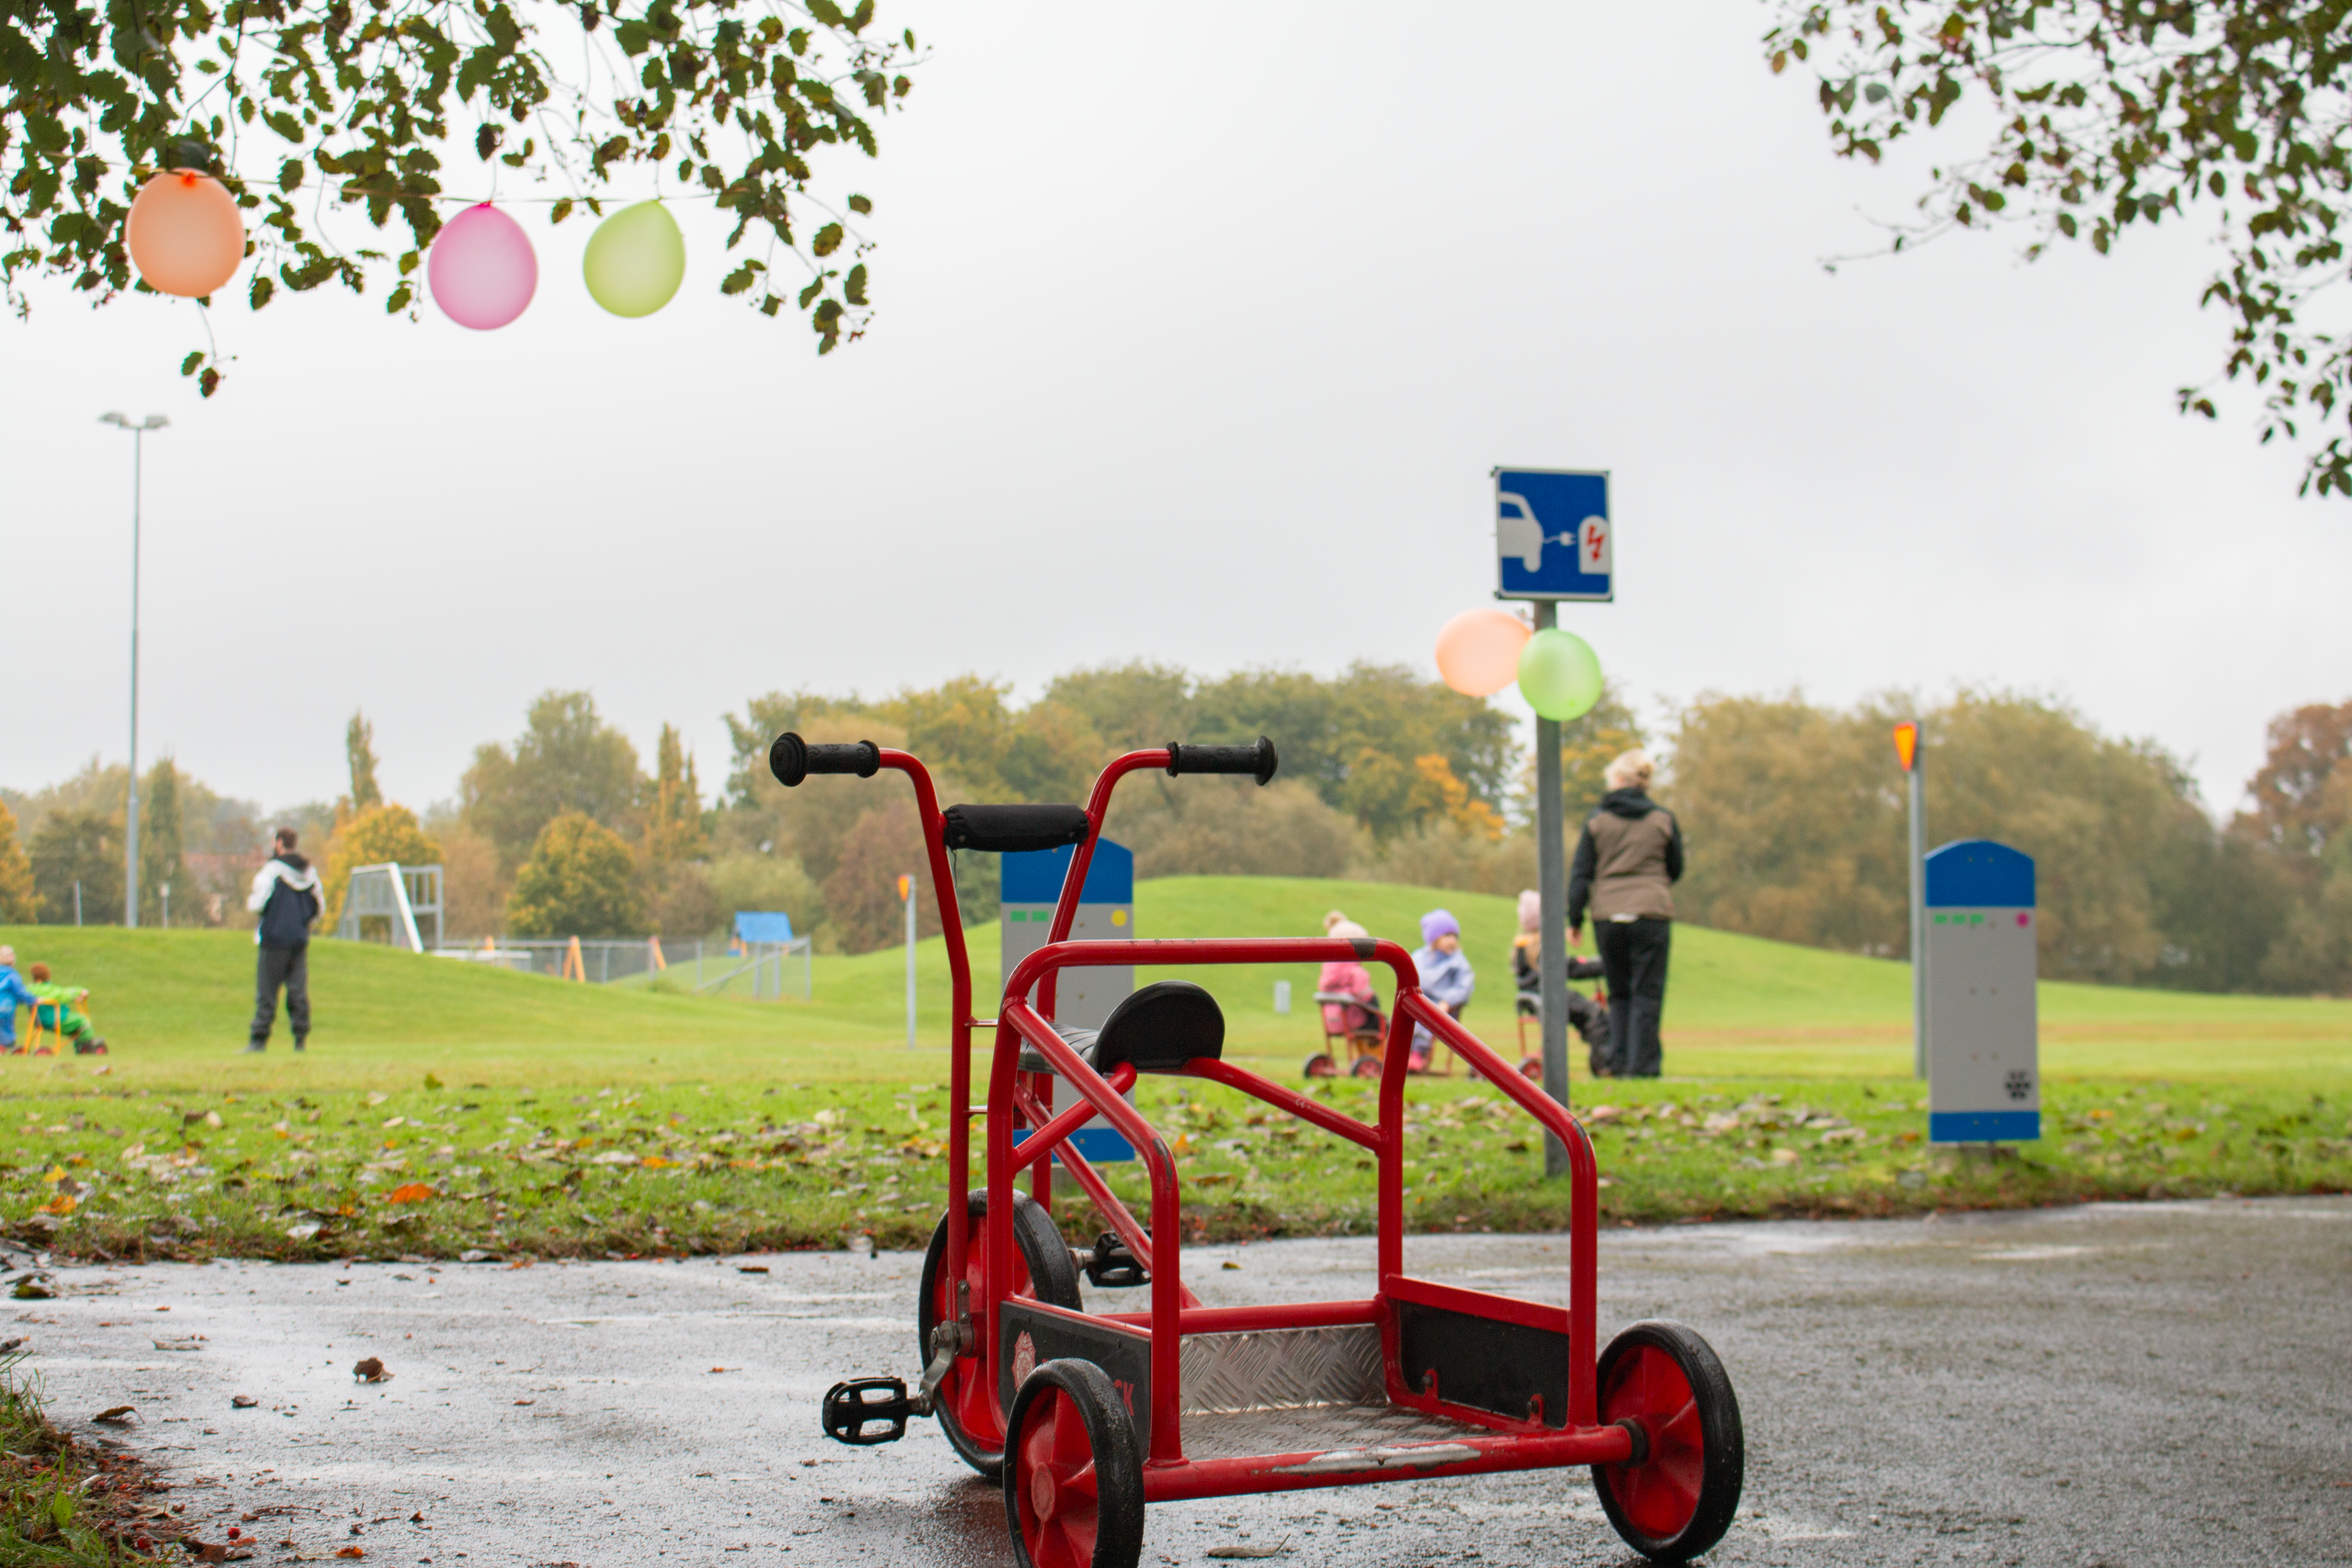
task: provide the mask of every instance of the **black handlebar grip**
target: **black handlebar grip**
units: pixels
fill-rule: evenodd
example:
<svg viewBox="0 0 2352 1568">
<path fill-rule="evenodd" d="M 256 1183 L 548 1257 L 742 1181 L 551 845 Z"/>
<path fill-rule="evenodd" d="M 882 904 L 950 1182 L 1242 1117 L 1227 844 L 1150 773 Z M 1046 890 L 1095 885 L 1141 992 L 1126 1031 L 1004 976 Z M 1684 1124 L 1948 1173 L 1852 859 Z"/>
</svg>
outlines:
<svg viewBox="0 0 2352 1568">
<path fill-rule="evenodd" d="M 770 747 L 769 759 L 772 773 L 787 787 L 798 786 L 810 774 L 852 774 L 870 779 L 879 769 L 879 748 L 872 742 L 834 744 L 811 744 L 793 731 L 780 734 Z"/>
<path fill-rule="evenodd" d="M 1172 775 L 1189 773 L 1251 774 L 1262 787 L 1276 772 L 1278 760 L 1273 742 L 1262 735 L 1254 744 L 1236 746 L 1184 745 L 1171 742 L 1166 746 L 1171 757 L 1168 772 Z"/>
</svg>

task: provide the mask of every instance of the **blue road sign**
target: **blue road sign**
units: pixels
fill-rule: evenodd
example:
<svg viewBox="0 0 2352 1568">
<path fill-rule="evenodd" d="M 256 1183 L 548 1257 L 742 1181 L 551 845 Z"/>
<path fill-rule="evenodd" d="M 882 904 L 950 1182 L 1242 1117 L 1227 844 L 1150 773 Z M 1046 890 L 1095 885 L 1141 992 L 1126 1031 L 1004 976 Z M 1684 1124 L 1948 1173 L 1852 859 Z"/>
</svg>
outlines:
<svg viewBox="0 0 2352 1568">
<path fill-rule="evenodd" d="M 1613 599 L 1613 533 L 1607 472 L 1500 468 L 1496 470 L 1496 536 L 1499 572 L 1498 598 L 1608 602 Z"/>
</svg>

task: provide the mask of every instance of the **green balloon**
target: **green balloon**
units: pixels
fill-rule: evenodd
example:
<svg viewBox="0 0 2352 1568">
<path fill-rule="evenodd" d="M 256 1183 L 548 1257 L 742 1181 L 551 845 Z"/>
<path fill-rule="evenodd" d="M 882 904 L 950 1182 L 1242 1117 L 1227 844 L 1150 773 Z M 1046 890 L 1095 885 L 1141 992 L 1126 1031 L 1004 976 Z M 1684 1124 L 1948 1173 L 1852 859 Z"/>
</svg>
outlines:
<svg viewBox="0 0 2352 1568">
<path fill-rule="evenodd" d="M 673 298 L 682 281 L 686 264 L 685 246 L 677 225 L 659 201 L 646 201 L 625 207 L 604 221 L 591 237 L 583 259 L 584 279 L 592 297 L 608 311 L 625 318 L 644 317 L 660 310 Z"/>
<path fill-rule="evenodd" d="M 1592 709 L 1602 692 L 1602 676 L 1598 658 L 1590 645 L 1573 634 L 1555 628 L 1536 631 L 1524 646 L 1518 662 L 1518 686 L 1524 697 L 1541 718 L 1562 721 L 1576 719 Z"/>
</svg>

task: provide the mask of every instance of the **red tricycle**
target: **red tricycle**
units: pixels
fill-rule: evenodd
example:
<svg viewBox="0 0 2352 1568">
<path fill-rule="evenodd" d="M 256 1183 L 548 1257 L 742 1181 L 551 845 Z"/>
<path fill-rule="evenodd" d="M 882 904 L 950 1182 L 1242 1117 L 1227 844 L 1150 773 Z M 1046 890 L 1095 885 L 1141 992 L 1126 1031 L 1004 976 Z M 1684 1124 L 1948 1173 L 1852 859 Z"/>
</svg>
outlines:
<svg viewBox="0 0 2352 1568">
<path fill-rule="evenodd" d="M 929 772 L 914 755 L 866 742 L 814 745 L 786 732 L 771 746 L 771 771 L 788 787 L 814 773 L 906 773 L 915 791 L 947 944 L 953 998 L 947 1191 L 954 1195 L 928 1247 L 916 1309 L 921 1382 L 872 1376 L 835 1384 L 822 1405 L 824 1431 L 853 1445 L 897 1440 L 915 1415 L 935 1416 L 956 1452 L 982 1474 L 1000 1479 L 1017 1558 L 1025 1568 L 1136 1568 L 1148 1501 L 1584 1465 L 1618 1533 L 1646 1556 L 1680 1562 L 1716 1544 L 1735 1515 L 1745 1472 L 1741 1415 L 1722 1363 L 1695 1331 L 1666 1320 L 1632 1324 L 1596 1356 L 1597 1173 L 1589 1140 L 1565 1110 L 1422 994 L 1412 957 L 1396 943 L 1368 939 L 1067 941 L 1114 785 L 1132 771 L 1273 776 L 1275 747 L 1171 745 L 1121 755 L 1098 776 L 1087 805 L 940 805 Z M 1223 1084 L 1370 1152 L 1377 1164 L 1377 1292 L 1368 1300 L 1209 1309 L 1183 1286 L 1179 1170 L 1169 1145 L 1125 1097 L 1146 1072 Z M 1418 1022 L 1565 1145 L 1570 1171 L 1570 1290 L 1566 1308 L 1410 1278 L 1403 1270 L 1406 1046 Z M 1224 1019 L 1211 993 L 1184 980 L 1138 988 L 1095 1031 L 1055 1026 L 1056 975 L 1070 966 L 1315 963 L 1339 960 L 1387 965 L 1395 988 L 1374 1121 L 1366 1121 L 1223 1059 Z M 1034 850 L 1073 847 L 1047 942 L 1015 967 L 993 1019 L 977 1018 L 948 852 Z M 1098 1115 L 1133 1145 L 1149 1182 L 1148 1225 L 1127 1209 L 1070 1138 Z M 1111 1227 L 1088 1247 L 1069 1247 L 1052 1216 L 1055 1161 Z M 979 1029 L 994 1031 L 986 1087 L 984 1186 L 970 1186 L 971 1047 Z M 1081 1272 L 1098 1288 L 1147 1288 L 1148 1311 L 1088 1311 L 1078 1289 Z M 1056 1079 L 1077 1097 L 1057 1110 Z"/>
</svg>

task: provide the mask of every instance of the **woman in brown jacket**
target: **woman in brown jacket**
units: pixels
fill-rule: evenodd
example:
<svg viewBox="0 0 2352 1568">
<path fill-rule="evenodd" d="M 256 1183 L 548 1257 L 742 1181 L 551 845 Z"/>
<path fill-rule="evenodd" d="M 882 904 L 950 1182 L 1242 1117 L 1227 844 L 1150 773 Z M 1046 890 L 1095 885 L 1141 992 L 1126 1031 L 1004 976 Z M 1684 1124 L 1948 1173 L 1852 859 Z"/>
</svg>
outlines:
<svg viewBox="0 0 2352 1568">
<path fill-rule="evenodd" d="M 1656 1077 L 1662 1070 L 1661 1021 L 1674 912 L 1670 886 L 1684 873 L 1684 846 L 1674 815 L 1652 802 L 1645 792 L 1654 766 L 1645 752 L 1635 749 L 1614 759 L 1604 773 L 1609 790 L 1582 830 L 1571 870 L 1568 911 L 1571 942 L 1580 942 L 1588 903 L 1594 921 L 1596 942 L 1606 975 L 1612 1035 L 1611 1067 L 1612 1077 Z"/>
</svg>

